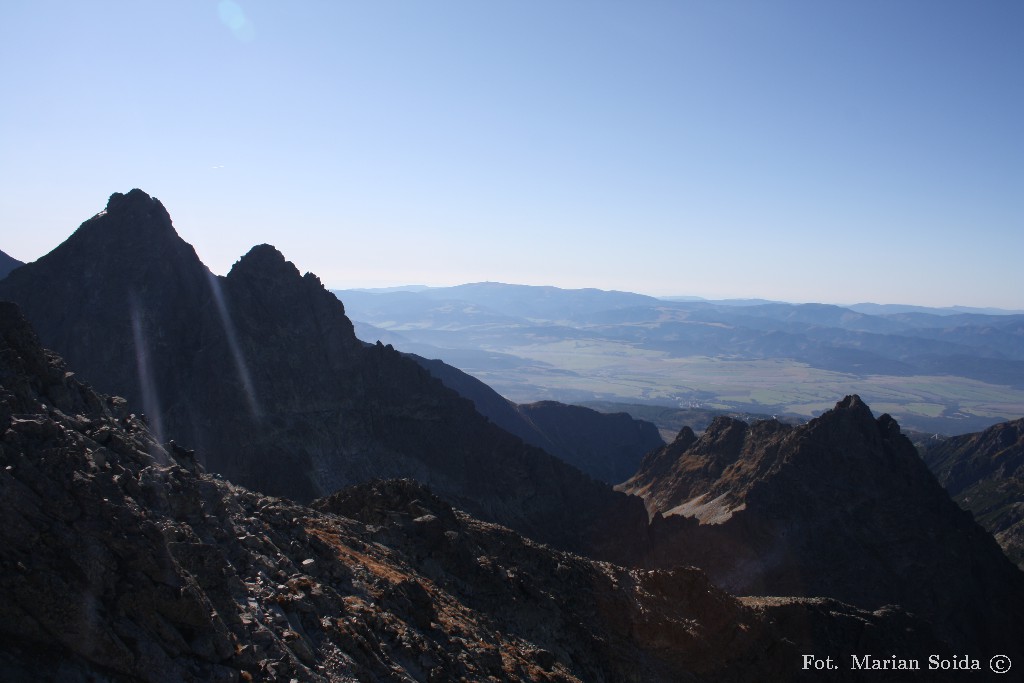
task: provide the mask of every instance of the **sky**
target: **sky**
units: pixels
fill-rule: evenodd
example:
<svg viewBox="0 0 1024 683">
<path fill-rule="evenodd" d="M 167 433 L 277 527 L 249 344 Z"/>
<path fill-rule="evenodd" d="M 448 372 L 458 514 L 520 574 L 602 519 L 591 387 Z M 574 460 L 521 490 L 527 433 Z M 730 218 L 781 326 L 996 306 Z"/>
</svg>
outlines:
<svg viewBox="0 0 1024 683">
<path fill-rule="evenodd" d="M 835 303 L 872 302 L 1024 308 L 1024 4 L 1016 0 L 755 1 L 623 0 L 174 0 L 91 1 L 3 0 L 0 14 L 0 249 L 25 262 L 45 254 L 106 204 L 108 195 L 138 187 L 163 201 L 180 233 L 214 272 L 223 275 L 253 244 L 270 243 L 332 288 L 494 281 L 720 298 L 745 297 Z"/>
</svg>

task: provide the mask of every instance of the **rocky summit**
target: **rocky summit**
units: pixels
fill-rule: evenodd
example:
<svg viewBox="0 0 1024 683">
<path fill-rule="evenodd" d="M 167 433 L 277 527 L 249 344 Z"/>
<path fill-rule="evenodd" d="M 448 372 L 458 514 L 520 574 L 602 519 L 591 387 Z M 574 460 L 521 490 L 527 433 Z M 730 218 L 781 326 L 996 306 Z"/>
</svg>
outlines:
<svg viewBox="0 0 1024 683">
<path fill-rule="evenodd" d="M 144 418 L 122 399 L 98 395 L 76 379 L 55 354 L 44 351 L 15 305 L 0 302 L 0 666 L 5 681 L 156 681 L 695 681 L 814 680 L 801 664 L 804 653 L 824 655 L 852 641 L 866 648 L 900 647 L 904 653 L 945 652 L 923 623 L 898 610 L 864 611 L 829 600 L 739 600 L 713 586 L 699 569 L 631 570 L 551 549 L 453 508 L 419 483 L 405 480 L 370 483 L 343 491 L 307 507 L 251 491 L 203 472 L 189 449 L 157 441 Z M 835 680 L 857 680 L 850 672 L 839 672 Z"/>
<path fill-rule="evenodd" d="M 303 274 L 270 244 L 253 247 L 224 277 L 213 275 L 175 231 L 164 205 L 140 190 L 111 196 L 106 209 L 84 223 L 61 246 L 0 282 L 0 298 L 18 302 L 46 345 L 60 352 L 86 381 L 107 392 L 125 396 L 145 414 L 156 438 L 187 444 L 206 467 L 243 486 L 305 502 L 348 485 L 376 478 L 413 477 L 479 517 L 499 522 L 566 549 L 594 552 L 613 560 L 629 557 L 647 522 L 641 505 L 494 425 L 415 362 L 386 345 L 366 345 L 356 338 L 342 303 L 311 273 Z"/>
<path fill-rule="evenodd" d="M 876 419 L 858 396 L 849 396 L 819 418 L 797 428 L 766 420 L 751 425 L 725 417 L 717 418 L 700 437 L 684 428 L 675 442 L 647 456 L 638 474 L 620 488 L 644 497 L 652 516 L 651 563 L 662 565 L 680 562 L 701 566 L 720 585 L 740 594 L 825 595 L 868 608 L 896 603 L 928 619 L 948 643 L 981 651 L 1002 645 L 1017 650 L 1024 627 L 1024 575 L 1007 560 L 991 536 L 949 499 L 894 420 L 886 414 Z"/>
</svg>

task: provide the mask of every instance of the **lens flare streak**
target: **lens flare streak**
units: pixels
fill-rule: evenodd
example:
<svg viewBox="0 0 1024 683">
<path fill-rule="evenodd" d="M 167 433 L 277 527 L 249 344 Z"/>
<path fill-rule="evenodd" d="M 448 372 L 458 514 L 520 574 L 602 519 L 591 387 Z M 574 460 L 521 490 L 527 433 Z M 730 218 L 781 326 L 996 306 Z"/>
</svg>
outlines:
<svg viewBox="0 0 1024 683">
<path fill-rule="evenodd" d="M 261 416 L 261 411 L 248 367 L 237 339 L 237 335 L 223 293 L 221 284 L 212 272 L 207 271 L 207 277 L 214 299 L 221 324 L 224 330 L 237 372 L 245 393 L 250 413 L 255 417 Z"/>
<path fill-rule="evenodd" d="M 143 318 L 138 299 L 135 295 L 130 295 L 129 304 L 137 371 L 144 410 L 147 416 L 150 429 L 158 444 L 163 442 L 162 414 L 158 395 L 149 358 L 148 346 L 143 323 Z"/>
</svg>

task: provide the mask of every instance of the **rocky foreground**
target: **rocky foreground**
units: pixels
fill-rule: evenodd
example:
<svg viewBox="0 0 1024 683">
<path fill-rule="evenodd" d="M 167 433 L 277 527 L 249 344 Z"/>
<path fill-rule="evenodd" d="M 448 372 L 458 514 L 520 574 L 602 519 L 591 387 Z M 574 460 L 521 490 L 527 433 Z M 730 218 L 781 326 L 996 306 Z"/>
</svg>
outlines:
<svg viewBox="0 0 1024 683">
<path fill-rule="evenodd" d="M 555 550 L 459 512 L 412 481 L 378 482 L 352 488 L 306 507 L 244 489 L 201 471 L 191 450 L 156 442 L 145 420 L 120 399 L 100 396 L 74 378 L 56 355 L 43 350 L 16 306 L 0 302 L 0 666 L 5 681 L 507 681 L 693 681 L 800 680 L 802 654 L 827 655 L 855 644 L 863 651 L 944 652 L 921 622 L 893 607 L 867 612 L 828 599 L 737 599 L 711 585 L 697 569 L 631 570 Z M 844 680 L 852 672 L 838 671 L 832 680 Z"/>
</svg>

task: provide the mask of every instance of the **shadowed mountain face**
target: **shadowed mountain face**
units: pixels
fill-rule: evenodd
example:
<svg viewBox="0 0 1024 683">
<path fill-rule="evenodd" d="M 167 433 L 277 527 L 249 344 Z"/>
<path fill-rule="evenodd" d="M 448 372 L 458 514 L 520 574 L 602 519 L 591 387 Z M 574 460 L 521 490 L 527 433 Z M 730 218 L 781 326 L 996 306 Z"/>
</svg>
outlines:
<svg viewBox="0 0 1024 683">
<path fill-rule="evenodd" d="M 596 479 L 611 484 L 623 481 L 636 472 L 641 456 L 665 444 L 654 424 L 633 418 L 625 412 L 605 413 L 583 407 L 547 401 L 519 405 L 506 399 L 479 380 L 439 360 L 429 360 L 409 354 L 421 365 L 450 388 L 472 401 L 478 411 L 503 429 L 561 459 Z"/>
<path fill-rule="evenodd" d="M 635 473 L 643 455 L 665 444 L 652 423 L 634 419 L 625 413 L 604 414 L 585 407 L 564 404 L 552 401 L 541 401 L 517 406 L 528 422 L 533 425 L 553 444 L 545 450 L 559 454 L 568 462 L 586 471 L 588 466 L 595 472 L 594 476 L 609 483 L 617 483 L 625 480 Z"/>
<path fill-rule="evenodd" d="M 75 379 L 56 355 L 44 351 L 14 305 L 0 301 L 0 615 L 0 668 L 5 682 L 68 681 L 126 682 L 343 681 L 684 681 L 813 680 L 798 664 L 802 653 L 833 653 L 851 642 L 877 653 L 890 646 L 909 657 L 945 652 L 921 622 L 898 610 L 863 611 L 833 601 L 798 599 L 739 600 L 716 588 L 696 568 L 652 571 L 619 568 L 532 543 L 509 530 L 470 518 L 412 481 L 379 482 L 346 490 L 309 508 L 255 493 L 202 473 L 181 447 L 165 449 L 122 400 L 102 397 Z M 834 680 L 858 680 L 849 671 L 839 671 Z"/>
<path fill-rule="evenodd" d="M 106 210 L 85 223 L 57 248 L 31 264 L 12 273 L 0 285 L 0 298 L 18 302 L 48 347 L 65 351 L 71 363 L 86 379 L 102 378 L 108 389 L 127 394 L 155 418 L 155 388 L 178 382 L 181 373 L 176 361 L 183 349 L 192 354 L 202 345 L 194 302 L 209 298 L 208 272 L 189 245 L 178 237 L 162 204 L 138 190 L 125 195 L 116 193 L 110 197 Z"/>
<path fill-rule="evenodd" d="M 1024 419 L 998 424 L 982 432 L 954 437 L 928 448 L 923 455 L 925 461 L 955 501 L 972 513 L 981 525 L 993 534 L 1010 559 L 1024 570 Z"/>
<path fill-rule="evenodd" d="M 559 545 L 580 550 L 602 546 L 613 525 L 638 538 L 645 523 L 642 506 L 496 427 L 414 362 L 388 347 L 365 345 L 356 338 L 342 304 L 311 274 L 303 275 L 272 246 L 256 246 L 223 277 L 213 276 L 174 230 L 164 206 L 140 190 L 112 196 L 106 210 L 83 224 L 66 242 L 36 262 L 19 269 L 0 285 L 0 297 L 19 302 L 46 344 L 61 351 L 88 382 L 142 405 L 158 441 L 171 438 L 195 448 L 202 463 L 238 483 L 304 501 L 375 477 L 412 477 L 482 517 L 502 522 Z"/>
<path fill-rule="evenodd" d="M 686 428 L 675 442 L 646 457 L 638 474 L 619 488 L 643 497 L 654 516 L 652 531 L 655 564 L 691 563 L 707 570 L 714 581 L 736 593 L 826 595 L 867 607 L 897 603 L 935 623 L 942 636 L 959 646 L 990 647 L 997 643 L 1020 646 L 1006 634 L 1024 632 L 1024 575 L 1009 562 L 989 535 L 951 501 L 888 414 L 876 419 L 860 399 L 853 395 L 819 418 L 796 428 L 768 420 L 751 425 L 728 418 L 717 418 L 699 439 Z"/>
<path fill-rule="evenodd" d="M 16 268 L 24 264 L 5 253 L 0 250 L 0 281 L 4 278 L 12 271 Z"/>
</svg>

